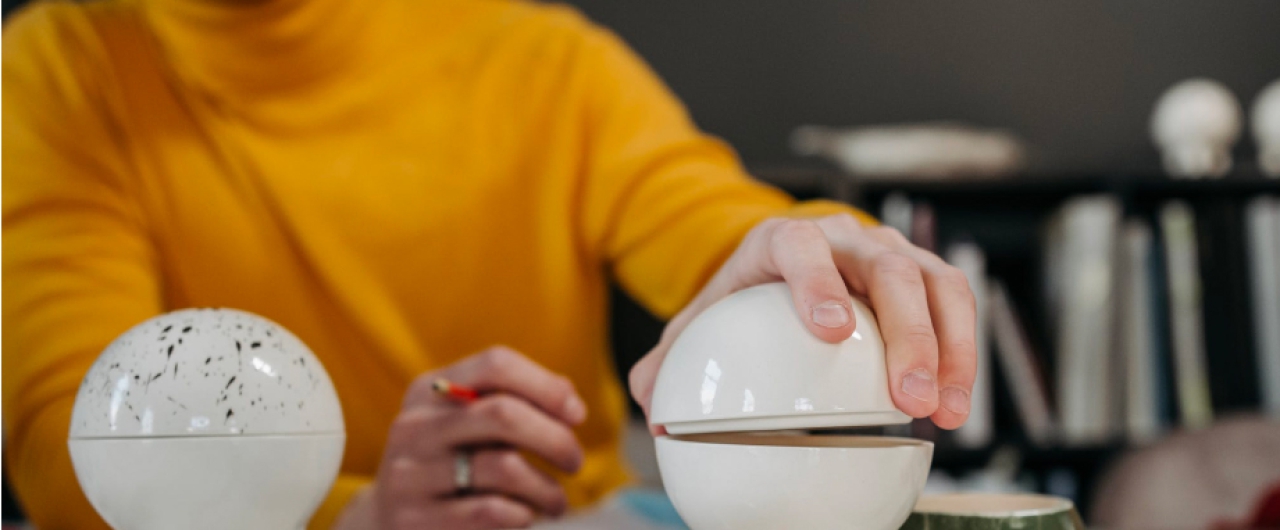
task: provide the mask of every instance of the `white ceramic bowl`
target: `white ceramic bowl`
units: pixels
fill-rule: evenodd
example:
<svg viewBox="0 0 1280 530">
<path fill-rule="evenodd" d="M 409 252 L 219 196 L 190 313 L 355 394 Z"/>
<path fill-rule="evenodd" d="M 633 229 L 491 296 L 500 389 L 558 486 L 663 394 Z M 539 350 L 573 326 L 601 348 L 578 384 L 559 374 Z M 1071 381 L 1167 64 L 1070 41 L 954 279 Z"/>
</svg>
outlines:
<svg viewBox="0 0 1280 530">
<path fill-rule="evenodd" d="M 907 518 L 925 482 L 929 470 L 933 445 L 924 441 L 888 437 L 738 434 L 704 434 L 658 438 L 656 444 L 659 466 L 666 490 L 681 517 L 694 530 L 766 530 L 789 529 L 822 530 L 896 530 Z"/>
<path fill-rule="evenodd" d="M 673 434 L 901 424 L 911 420 L 892 403 L 888 385 L 884 346 L 874 313 L 861 301 L 853 300 L 856 329 L 852 337 L 839 344 L 825 343 L 808 332 L 796 311 L 789 288 L 781 282 L 749 288 L 730 295 L 696 317 L 674 342 L 655 381 L 650 420 Z"/>
<path fill-rule="evenodd" d="M 338 471 L 346 438 L 340 434 L 268 435 L 225 437 L 130 438 L 68 441 L 80 485 L 100 515 L 112 527 L 121 530 L 202 529 L 217 530 L 237 529 L 294 530 L 303 528 L 323 500 Z"/>
<path fill-rule="evenodd" d="M 295 335 L 263 317 L 231 309 L 203 309 L 172 312 L 137 325 L 108 346 L 82 381 L 73 410 L 68 444 L 77 477 L 88 499 L 108 523 L 121 530 L 229 528 L 275 530 L 303 528 L 339 472 L 345 438 L 341 406 L 328 375 L 313 354 Z"/>
</svg>

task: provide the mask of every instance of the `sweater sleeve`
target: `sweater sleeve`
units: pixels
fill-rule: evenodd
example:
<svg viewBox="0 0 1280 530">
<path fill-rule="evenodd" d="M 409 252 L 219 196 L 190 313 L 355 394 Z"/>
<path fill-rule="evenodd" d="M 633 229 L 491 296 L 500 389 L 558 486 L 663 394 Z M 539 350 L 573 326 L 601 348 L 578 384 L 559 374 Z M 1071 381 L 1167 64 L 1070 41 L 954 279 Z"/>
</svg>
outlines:
<svg viewBox="0 0 1280 530">
<path fill-rule="evenodd" d="M 6 442 L 4 447 L 10 479 L 30 521 L 40 529 L 107 529 L 78 486 L 67 447 L 71 411 L 80 381 L 101 350 L 127 329 L 164 311 L 163 280 L 157 250 L 147 227 L 123 141 L 106 110 L 104 73 L 93 69 L 107 62 L 89 40 L 92 34 L 74 3 L 48 2 L 33 5 L 6 23 L 3 39 L 3 279 L 3 417 Z M 312 522 L 312 528 L 328 528 L 354 493 L 372 480 L 369 476 L 341 475 Z"/>
<path fill-rule="evenodd" d="M 161 298 L 155 253 L 127 184 L 128 168 L 99 99 L 85 77 L 92 58 L 74 28 L 78 21 L 69 4 L 47 3 L 33 6 L 6 24 L 3 41 L 3 278 L 3 400 L 6 456 L 13 485 L 31 521 L 41 528 L 106 528 L 78 488 L 66 444 L 71 409 L 80 380 L 103 348 L 121 332 L 160 311 Z"/>
<path fill-rule="evenodd" d="M 588 34 L 581 70 L 588 72 L 586 106 L 588 147 L 584 223 L 588 246 L 598 250 L 623 288 L 655 314 L 668 318 L 690 301 L 754 225 L 771 216 L 815 216 L 850 212 L 868 223 L 871 218 L 844 205 L 822 201 L 798 205 L 781 192 L 749 178 L 726 143 L 698 131 L 684 109 L 655 74 L 615 35 L 594 27 Z"/>
</svg>

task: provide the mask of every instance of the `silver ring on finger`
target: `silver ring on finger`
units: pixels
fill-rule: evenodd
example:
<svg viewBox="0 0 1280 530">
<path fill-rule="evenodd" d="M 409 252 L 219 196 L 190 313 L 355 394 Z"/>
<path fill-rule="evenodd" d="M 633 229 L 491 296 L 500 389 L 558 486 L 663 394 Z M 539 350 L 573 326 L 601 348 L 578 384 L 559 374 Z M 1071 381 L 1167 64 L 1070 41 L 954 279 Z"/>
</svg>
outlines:
<svg viewBox="0 0 1280 530">
<path fill-rule="evenodd" d="M 464 494 L 470 491 L 473 486 L 473 473 L 472 456 L 470 452 L 464 451 L 457 451 L 454 456 L 454 480 L 455 492 L 458 494 Z"/>
</svg>

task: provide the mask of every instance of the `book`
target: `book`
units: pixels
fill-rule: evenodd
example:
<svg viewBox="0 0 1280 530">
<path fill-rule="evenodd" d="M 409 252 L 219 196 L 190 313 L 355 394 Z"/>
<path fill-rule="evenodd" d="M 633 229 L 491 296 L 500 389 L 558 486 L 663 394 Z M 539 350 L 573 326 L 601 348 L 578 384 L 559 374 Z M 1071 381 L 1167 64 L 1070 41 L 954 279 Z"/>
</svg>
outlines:
<svg viewBox="0 0 1280 530">
<path fill-rule="evenodd" d="M 1062 439 L 1069 444 L 1092 444 L 1106 441 L 1118 433 L 1116 402 L 1113 398 L 1112 363 L 1114 320 L 1113 294 L 1115 251 L 1121 208 L 1118 199 L 1109 195 L 1092 195 L 1070 199 L 1062 208 L 1051 231 L 1058 234 L 1050 239 L 1057 248 L 1048 250 L 1048 256 L 1057 262 L 1048 264 L 1056 277 L 1050 279 L 1054 295 L 1050 311 L 1055 323 L 1057 401 Z"/>
<path fill-rule="evenodd" d="M 1158 369 L 1154 319 L 1151 268 L 1153 249 L 1153 235 L 1149 223 L 1139 219 L 1131 219 L 1124 222 L 1120 237 L 1117 292 L 1119 330 L 1117 336 L 1116 376 L 1112 382 L 1117 396 L 1122 399 L 1123 423 L 1126 437 L 1132 442 L 1141 443 L 1153 441 L 1162 433 L 1159 405 Z"/>
<path fill-rule="evenodd" d="M 1208 387 L 1203 326 L 1201 282 L 1199 267 L 1194 213 L 1190 205 L 1180 199 L 1163 204 L 1159 213 L 1165 252 L 1165 258 L 1170 304 L 1170 324 L 1176 394 L 1180 419 L 1183 427 L 1194 429 L 1204 427 L 1212 422 L 1212 406 Z"/>
<path fill-rule="evenodd" d="M 1250 305 L 1253 295 L 1250 279 L 1245 222 L 1245 198 L 1208 196 L 1194 198 L 1194 220 L 1200 284 L 1205 369 L 1209 383 L 1208 390 L 1214 416 L 1243 412 L 1250 413 L 1258 411 L 1260 402 L 1259 369 L 1256 362 L 1252 311 Z"/>
<path fill-rule="evenodd" d="M 1246 205 L 1245 220 L 1247 237 L 1246 248 L 1249 260 L 1255 352 L 1261 395 L 1261 405 L 1266 414 L 1274 418 L 1280 418 L 1280 197 L 1270 196 L 1262 196 L 1251 199 Z"/>
<path fill-rule="evenodd" d="M 919 247 L 932 252 L 937 252 L 937 226 L 935 212 L 932 206 L 926 202 L 918 202 L 912 205 L 912 214 L 910 231 L 907 235 L 912 243 Z"/>
<path fill-rule="evenodd" d="M 994 436 L 994 408 L 992 400 L 992 386 L 988 334 L 989 336 L 986 278 L 986 257 L 984 252 L 976 243 L 965 241 L 950 244 L 945 253 L 945 260 L 965 274 L 975 298 L 976 322 L 975 346 L 977 358 L 977 370 L 972 390 L 969 416 L 965 424 L 955 431 L 955 438 L 959 446 L 969 448 L 980 448 L 989 445 Z"/>
<path fill-rule="evenodd" d="M 1034 352 L 1022 321 L 1002 282 L 994 278 L 988 280 L 988 296 L 992 340 L 1002 373 L 1012 396 L 1019 419 L 1029 439 L 1037 445 L 1044 446 L 1051 444 L 1055 436 L 1054 422 L 1049 405 L 1046 381 L 1040 362 Z"/>
<path fill-rule="evenodd" d="M 910 235 L 913 215 L 913 204 L 903 192 L 894 192 L 887 195 L 881 205 L 880 220 L 884 225 L 895 229 L 904 235 Z"/>
</svg>

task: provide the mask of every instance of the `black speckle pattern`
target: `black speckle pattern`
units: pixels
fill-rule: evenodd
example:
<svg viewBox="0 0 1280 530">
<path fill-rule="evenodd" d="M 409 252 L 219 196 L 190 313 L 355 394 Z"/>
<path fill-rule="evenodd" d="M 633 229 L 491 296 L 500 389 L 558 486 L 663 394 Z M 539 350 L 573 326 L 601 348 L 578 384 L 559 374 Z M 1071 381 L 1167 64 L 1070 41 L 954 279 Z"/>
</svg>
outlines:
<svg viewBox="0 0 1280 530">
<path fill-rule="evenodd" d="M 307 432 L 342 432 L 341 411 L 327 375 L 303 344 L 289 332 L 268 320 L 231 309 L 180 310 L 142 323 L 115 340 L 99 358 L 82 381 L 72 419 L 72 437 L 234 434 Z M 113 402 L 121 413 L 111 414 Z"/>
</svg>

